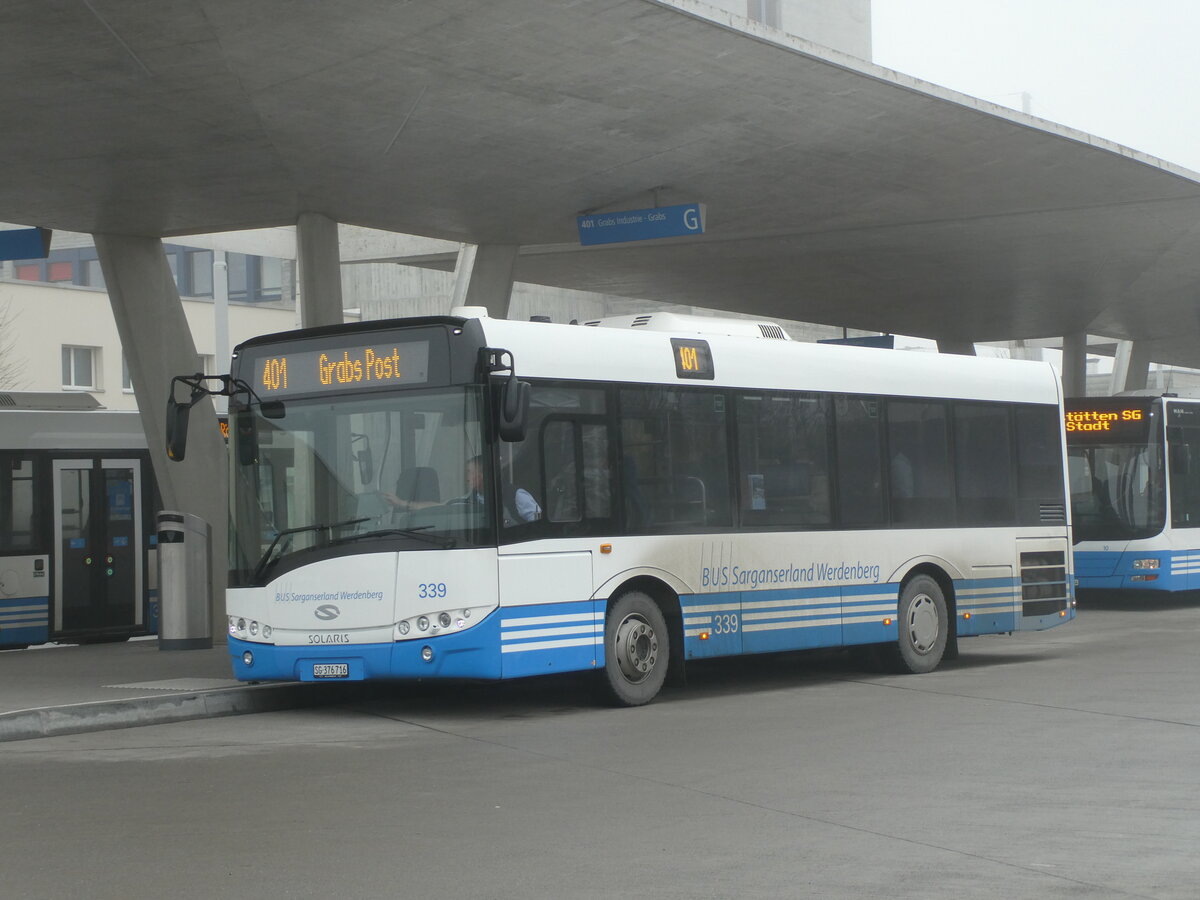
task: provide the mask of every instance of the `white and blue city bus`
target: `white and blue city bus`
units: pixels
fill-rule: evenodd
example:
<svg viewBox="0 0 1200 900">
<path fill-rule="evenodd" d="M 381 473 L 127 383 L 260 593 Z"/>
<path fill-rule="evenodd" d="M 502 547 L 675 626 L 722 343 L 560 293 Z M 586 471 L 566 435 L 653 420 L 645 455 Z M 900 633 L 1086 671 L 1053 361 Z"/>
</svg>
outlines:
<svg viewBox="0 0 1200 900">
<path fill-rule="evenodd" d="M 807 648 L 873 645 L 896 671 L 929 672 L 967 636 L 1047 628 L 1074 618 L 1060 384 L 1050 366 L 1038 363 L 794 343 L 778 328 L 708 319 L 698 323 L 656 316 L 585 326 L 491 319 L 468 307 L 453 316 L 331 326 L 251 339 L 238 347 L 221 391 L 231 395 L 231 569 L 227 594 L 228 644 L 235 674 L 242 680 L 496 679 L 593 669 L 618 704 L 645 704 L 686 660 Z M 179 377 L 193 395 L 169 409 L 171 455 L 179 457 L 187 406 L 205 393 L 205 379 Z"/>
<path fill-rule="evenodd" d="M 1200 401 L 1167 396 L 1127 396 L 1123 397 L 1067 399 L 1065 417 L 1073 517 L 1075 573 L 1080 590 L 1177 592 L 1200 589 Z"/>
<path fill-rule="evenodd" d="M 53 642 L 115 642 L 157 632 L 156 536 L 153 529 L 156 489 L 142 425 L 138 412 L 106 410 L 88 393 L 0 392 L 0 651 Z"/>
</svg>

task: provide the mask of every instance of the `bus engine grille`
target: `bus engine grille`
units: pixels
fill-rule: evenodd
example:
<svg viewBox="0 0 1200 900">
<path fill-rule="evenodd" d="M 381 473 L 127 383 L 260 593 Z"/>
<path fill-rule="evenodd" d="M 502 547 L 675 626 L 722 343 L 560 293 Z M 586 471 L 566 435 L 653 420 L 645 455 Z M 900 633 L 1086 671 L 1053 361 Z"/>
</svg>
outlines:
<svg viewBox="0 0 1200 900">
<path fill-rule="evenodd" d="M 1024 617 L 1052 615 L 1068 608 L 1069 594 L 1065 551 L 1041 550 L 1020 553 L 1022 602 L 1022 613 Z"/>
</svg>

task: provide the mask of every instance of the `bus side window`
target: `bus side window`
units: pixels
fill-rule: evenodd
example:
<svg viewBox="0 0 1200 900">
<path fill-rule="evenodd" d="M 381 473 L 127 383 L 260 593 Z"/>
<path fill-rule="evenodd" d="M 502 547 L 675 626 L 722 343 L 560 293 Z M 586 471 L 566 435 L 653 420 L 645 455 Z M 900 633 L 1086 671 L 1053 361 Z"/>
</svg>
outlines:
<svg viewBox="0 0 1200 900">
<path fill-rule="evenodd" d="M 541 516 L 534 522 L 505 521 L 505 540 L 518 541 L 555 534 L 610 533 L 612 529 L 612 470 L 605 389 L 577 384 L 534 382 L 531 389 L 528 423 L 528 450 L 500 447 L 501 477 L 510 469 L 513 485 L 526 489 L 541 508 Z"/>
<path fill-rule="evenodd" d="M 830 434 L 828 397 L 813 394 L 795 395 L 760 393 L 741 393 L 736 399 L 739 477 L 738 482 L 742 521 L 749 525 L 826 526 L 831 522 L 829 471 Z"/>
<path fill-rule="evenodd" d="M 627 528 L 637 533 L 647 529 L 688 531 L 703 526 L 728 526 L 732 523 L 726 431 L 725 392 L 710 390 L 683 390 L 666 387 L 639 387 L 621 389 L 621 446 Z"/>
<path fill-rule="evenodd" d="M 1200 428 L 1173 427 L 1168 430 L 1171 495 L 1171 523 L 1173 527 L 1200 527 Z"/>
<path fill-rule="evenodd" d="M 34 548 L 40 511 L 35 504 L 34 479 L 34 465 L 33 460 L 14 455 L 0 454 L 0 512 L 3 517 L 0 521 L 0 552 L 13 552 Z"/>
<path fill-rule="evenodd" d="M 880 412 L 881 402 L 877 396 L 839 395 L 835 397 L 835 428 L 836 438 L 838 495 L 841 524 L 852 526 L 882 524 L 884 517 Z"/>
</svg>

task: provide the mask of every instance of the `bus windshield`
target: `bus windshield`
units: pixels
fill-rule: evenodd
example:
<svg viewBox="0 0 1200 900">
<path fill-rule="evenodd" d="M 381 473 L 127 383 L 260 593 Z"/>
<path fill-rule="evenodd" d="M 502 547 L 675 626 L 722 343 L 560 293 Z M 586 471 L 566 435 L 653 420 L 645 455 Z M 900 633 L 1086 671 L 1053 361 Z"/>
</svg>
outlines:
<svg viewBox="0 0 1200 900">
<path fill-rule="evenodd" d="M 480 417 L 482 394 L 479 386 L 290 400 L 265 418 L 257 404 L 230 412 L 232 453 L 230 551 L 231 587 L 266 583 L 287 569 L 319 558 L 323 551 L 334 553 L 482 546 L 493 543 L 492 516 L 483 483 L 488 468 L 478 461 L 485 451 Z"/>
<path fill-rule="evenodd" d="M 1070 446 L 1068 450 L 1074 541 L 1122 541 L 1148 538 L 1161 532 L 1164 526 L 1165 496 L 1161 447 L 1156 443 Z"/>
</svg>

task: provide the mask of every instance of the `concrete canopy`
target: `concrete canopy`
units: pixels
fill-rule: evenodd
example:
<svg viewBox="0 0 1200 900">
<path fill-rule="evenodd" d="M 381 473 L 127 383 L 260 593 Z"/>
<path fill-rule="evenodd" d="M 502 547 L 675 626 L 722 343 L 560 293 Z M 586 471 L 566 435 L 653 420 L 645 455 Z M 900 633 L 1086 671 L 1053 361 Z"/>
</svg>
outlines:
<svg viewBox="0 0 1200 900">
<path fill-rule="evenodd" d="M 10 0 L 0 13 L 1 220 L 74 231 L 165 237 L 293 223 L 305 211 L 342 222 L 463 242 L 523 245 L 514 277 L 523 281 L 949 340 L 1004 340 L 1086 332 L 1153 342 L 1153 359 L 1200 367 L 1200 185 L 1196 174 L 1102 140 L 945 90 L 726 15 L 693 0 L 441 0 L 437 2 L 210 0 L 146 3 L 139 0 Z M 650 206 L 707 203 L 705 237 L 583 249 L 576 244 L 575 216 L 582 211 Z"/>
</svg>

